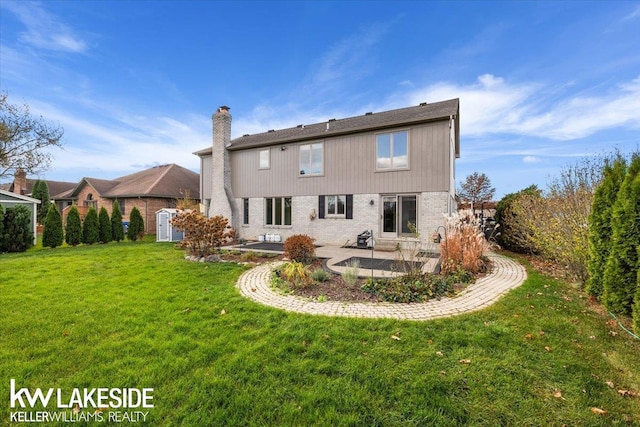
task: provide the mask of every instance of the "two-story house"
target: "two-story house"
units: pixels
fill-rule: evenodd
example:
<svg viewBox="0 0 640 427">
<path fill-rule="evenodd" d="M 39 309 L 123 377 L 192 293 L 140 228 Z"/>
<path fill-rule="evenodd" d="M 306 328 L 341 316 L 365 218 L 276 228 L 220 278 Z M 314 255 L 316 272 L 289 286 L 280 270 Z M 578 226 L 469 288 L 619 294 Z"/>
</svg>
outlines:
<svg viewBox="0 0 640 427">
<path fill-rule="evenodd" d="M 455 160 L 460 154 L 459 131 L 459 99 L 445 101 L 382 112 L 277 130 L 231 139 L 231 117 L 228 106 L 220 107 L 213 116 L 213 146 L 194 153 L 201 158 L 200 193 L 208 216 L 222 215 L 228 218 L 240 237 L 252 240 L 269 233 L 280 235 L 283 240 L 294 234 L 304 233 L 315 238 L 318 244 L 344 245 L 348 241 L 355 244 L 358 234 L 370 229 L 379 243 L 391 243 L 414 238 L 413 227 L 427 240 L 445 220 L 444 215 L 455 213 Z"/>
</svg>

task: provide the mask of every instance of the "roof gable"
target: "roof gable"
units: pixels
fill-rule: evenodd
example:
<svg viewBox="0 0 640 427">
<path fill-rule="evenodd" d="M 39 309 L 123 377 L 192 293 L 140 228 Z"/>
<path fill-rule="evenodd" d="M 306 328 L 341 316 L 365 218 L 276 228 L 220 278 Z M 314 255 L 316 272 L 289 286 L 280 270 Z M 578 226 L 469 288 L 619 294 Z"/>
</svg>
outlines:
<svg viewBox="0 0 640 427">
<path fill-rule="evenodd" d="M 182 167 L 176 164 L 169 164 L 154 167 L 129 175 L 117 178 L 118 183 L 107 191 L 104 196 L 113 198 L 120 197 L 137 197 L 141 196 L 148 197 L 182 198 L 187 197 L 199 199 L 199 174 Z"/>
</svg>

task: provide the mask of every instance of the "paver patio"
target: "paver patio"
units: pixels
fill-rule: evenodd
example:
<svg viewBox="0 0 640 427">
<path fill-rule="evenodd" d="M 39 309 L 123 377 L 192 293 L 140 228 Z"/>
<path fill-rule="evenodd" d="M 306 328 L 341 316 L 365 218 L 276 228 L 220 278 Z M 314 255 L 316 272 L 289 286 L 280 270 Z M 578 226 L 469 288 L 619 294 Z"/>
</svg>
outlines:
<svg viewBox="0 0 640 427">
<path fill-rule="evenodd" d="M 236 284 L 242 295 L 262 304 L 288 311 L 317 315 L 369 318 L 390 318 L 420 321 L 457 315 L 482 309 L 494 303 L 505 293 L 523 283 L 527 276 L 524 267 L 512 260 L 503 256 L 492 253 L 488 255 L 494 265 L 491 273 L 481 278 L 454 297 L 420 303 L 355 303 L 331 301 L 321 302 L 297 296 L 280 294 L 271 289 L 269 282 L 272 264 L 261 265 L 243 273 Z"/>
</svg>

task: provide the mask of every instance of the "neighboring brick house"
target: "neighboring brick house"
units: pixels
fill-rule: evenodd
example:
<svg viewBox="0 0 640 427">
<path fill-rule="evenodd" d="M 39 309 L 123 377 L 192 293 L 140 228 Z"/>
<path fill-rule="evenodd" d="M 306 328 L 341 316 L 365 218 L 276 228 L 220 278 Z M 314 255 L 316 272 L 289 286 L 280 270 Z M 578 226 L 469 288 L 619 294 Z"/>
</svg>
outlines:
<svg viewBox="0 0 640 427">
<path fill-rule="evenodd" d="M 75 203 L 83 216 L 91 205 L 98 211 L 104 206 L 111 215 L 113 203 L 117 199 L 123 218 L 123 222 L 128 222 L 130 213 L 133 207 L 137 207 L 143 218 L 145 225 L 145 232 L 149 234 L 156 234 L 156 213 L 159 209 L 176 207 L 177 200 L 187 198 L 199 201 L 200 197 L 199 188 L 199 174 L 175 164 L 168 164 L 155 167 L 111 180 L 98 179 L 85 177 L 70 190 L 50 197 L 57 203 L 65 205 L 62 211 L 64 221 L 71 205 Z"/>
<path fill-rule="evenodd" d="M 14 173 L 14 181 L 9 185 L 8 190 L 13 193 L 27 196 L 31 196 L 33 187 L 37 180 L 38 179 L 33 179 L 27 178 L 26 174 L 23 170 L 19 169 Z M 47 185 L 49 192 L 50 198 L 55 195 L 62 193 L 65 193 L 73 189 L 78 184 L 74 182 L 55 181 L 49 180 L 42 180 L 47 183 Z M 59 210 L 62 211 L 66 204 L 58 203 Z"/>
<path fill-rule="evenodd" d="M 231 140 L 231 118 L 228 107 L 220 107 L 213 117 L 213 145 L 195 153 L 201 160 L 200 192 L 208 216 L 222 215 L 228 218 L 240 237 L 253 240 L 268 233 L 281 235 L 282 240 L 293 234 L 303 233 L 314 237 L 319 244 L 343 245 L 356 242 L 358 233 L 371 229 L 378 244 L 393 248 L 396 243 L 415 239 L 410 224 L 415 225 L 423 240 L 428 239 L 445 220 L 444 216 L 456 212 L 455 189 L 455 160 L 460 154 L 459 125 L 459 99 L 440 102 L 347 118 L 244 136 Z"/>
</svg>

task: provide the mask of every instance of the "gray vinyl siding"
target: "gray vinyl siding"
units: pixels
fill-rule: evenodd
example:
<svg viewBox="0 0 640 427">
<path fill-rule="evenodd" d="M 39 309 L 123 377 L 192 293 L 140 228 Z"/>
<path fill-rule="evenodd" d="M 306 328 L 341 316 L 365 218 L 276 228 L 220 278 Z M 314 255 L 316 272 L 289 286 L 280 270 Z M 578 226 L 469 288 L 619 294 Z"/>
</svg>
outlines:
<svg viewBox="0 0 640 427">
<path fill-rule="evenodd" d="M 211 154 L 207 155 L 200 156 L 200 169 L 201 173 L 200 182 L 200 197 L 203 204 L 205 203 L 205 199 L 210 199 L 212 192 L 212 158 Z"/>
<path fill-rule="evenodd" d="M 299 176 L 299 144 L 287 144 L 271 146 L 271 168 L 266 170 L 259 170 L 259 148 L 230 152 L 233 189 L 234 196 L 242 198 L 253 197 L 381 193 L 449 191 L 452 185 L 450 168 L 451 160 L 449 120 L 445 120 L 412 127 L 400 127 L 382 132 L 369 132 L 304 142 L 324 142 L 324 173 L 320 176 Z M 376 172 L 376 134 L 390 132 L 397 130 L 409 130 L 409 170 Z M 210 157 L 204 157 L 202 166 L 204 187 L 201 194 L 208 194 L 211 179 L 207 177 L 207 168 L 210 163 Z"/>
</svg>

